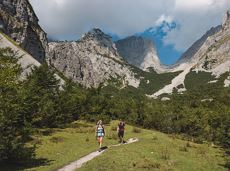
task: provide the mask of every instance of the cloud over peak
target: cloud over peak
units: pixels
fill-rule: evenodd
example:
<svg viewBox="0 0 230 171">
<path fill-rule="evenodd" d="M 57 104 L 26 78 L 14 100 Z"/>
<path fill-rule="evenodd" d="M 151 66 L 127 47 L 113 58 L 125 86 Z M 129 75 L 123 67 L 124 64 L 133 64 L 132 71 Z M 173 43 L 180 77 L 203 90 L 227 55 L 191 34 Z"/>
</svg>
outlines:
<svg viewBox="0 0 230 171">
<path fill-rule="evenodd" d="M 94 27 L 100 27 L 103 31 L 116 34 L 120 37 L 128 36 L 145 30 L 150 27 L 159 25 L 164 21 L 169 23 L 176 22 L 180 27 L 172 30 L 168 30 L 167 34 L 164 38 L 164 44 L 173 44 L 176 50 L 185 50 L 206 31 L 211 27 L 220 24 L 222 16 L 226 10 L 230 8 L 230 0 L 149 0 L 70 0 L 30 0 L 31 3 L 36 13 L 40 20 L 40 23 L 44 30 L 52 37 L 58 39 L 75 39 L 80 38 L 83 33 Z"/>
</svg>

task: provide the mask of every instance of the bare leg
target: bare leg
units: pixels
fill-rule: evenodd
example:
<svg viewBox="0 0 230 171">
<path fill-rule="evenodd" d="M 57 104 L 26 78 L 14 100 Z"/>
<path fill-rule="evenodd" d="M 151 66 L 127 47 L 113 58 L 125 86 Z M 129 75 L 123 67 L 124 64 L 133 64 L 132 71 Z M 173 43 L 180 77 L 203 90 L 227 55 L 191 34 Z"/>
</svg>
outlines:
<svg viewBox="0 0 230 171">
<path fill-rule="evenodd" d="M 99 142 L 100 148 L 101 148 L 103 140 L 103 137 L 100 137 L 99 140 L 100 144 Z"/>
<path fill-rule="evenodd" d="M 97 137 L 98 144 L 100 145 L 100 137 Z"/>
<path fill-rule="evenodd" d="M 122 137 L 120 136 L 119 135 L 120 143 L 122 143 Z"/>
</svg>

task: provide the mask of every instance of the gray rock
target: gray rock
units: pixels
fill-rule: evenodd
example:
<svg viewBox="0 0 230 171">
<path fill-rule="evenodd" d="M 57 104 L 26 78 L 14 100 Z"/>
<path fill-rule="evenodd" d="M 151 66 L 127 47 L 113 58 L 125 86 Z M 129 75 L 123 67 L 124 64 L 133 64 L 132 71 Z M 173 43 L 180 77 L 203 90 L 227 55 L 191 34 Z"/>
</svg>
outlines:
<svg viewBox="0 0 230 171">
<path fill-rule="evenodd" d="M 131 36 L 124 39 L 116 41 L 116 46 L 120 55 L 129 63 L 143 70 L 146 70 L 151 67 L 155 69 L 157 72 L 160 68 L 160 61 L 157 55 L 156 49 L 154 44 L 153 44 L 152 40 L 141 37 L 133 36 Z"/>
<path fill-rule="evenodd" d="M 230 61 L 230 18 L 229 11 L 225 12 L 225 16 L 220 30 L 211 36 L 209 36 L 202 46 L 193 57 L 193 60 L 198 62 L 197 63 L 196 68 L 201 69 L 201 68 L 208 71 L 213 71 L 217 69 L 214 69 L 219 67 L 217 66 L 223 66 L 217 70 L 219 70 L 219 71 L 215 71 L 214 75 L 219 75 L 223 73 L 230 70 L 230 66 L 228 64 Z"/>
<path fill-rule="evenodd" d="M 221 30 L 221 25 L 215 27 L 213 27 L 209 30 L 199 39 L 194 43 L 193 44 L 186 52 L 185 51 L 175 65 L 177 65 L 192 60 L 192 58 L 205 42 L 209 36 L 211 36 L 215 34 Z"/>
<path fill-rule="evenodd" d="M 47 41 L 46 34 L 41 28 L 38 24 L 38 19 L 33 10 L 33 9 L 28 0 L 1 0 L 0 5 L 0 30 L 9 36 L 18 43 L 24 49 L 40 62 L 44 62 L 45 60 L 45 53 L 47 46 Z"/>
<path fill-rule="evenodd" d="M 86 87 L 99 87 L 100 83 L 104 83 L 110 80 L 114 79 L 118 80 L 124 84 L 124 85 L 128 84 L 133 86 L 138 87 L 139 83 L 139 80 L 135 78 L 135 76 L 131 69 L 126 63 L 118 54 L 114 43 L 112 42 L 110 37 L 98 29 L 93 29 L 82 37 L 79 41 L 67 42 L 53 42 L 49 43 L 49 49 L 47 55 L 47 62 L 53 66 L 61 72 L 67 77 L 71 79 L 75 82 L 79 83 Z"/>
</svg>

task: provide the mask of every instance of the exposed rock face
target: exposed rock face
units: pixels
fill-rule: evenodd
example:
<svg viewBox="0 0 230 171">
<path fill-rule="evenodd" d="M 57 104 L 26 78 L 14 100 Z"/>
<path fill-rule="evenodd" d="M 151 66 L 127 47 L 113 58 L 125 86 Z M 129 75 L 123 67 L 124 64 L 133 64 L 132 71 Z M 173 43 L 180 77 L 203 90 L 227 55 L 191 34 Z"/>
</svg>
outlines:
<svg viewBox="0 0 230 171">
<path fill-rule="evenodd" d="M 208 31 L 203 37 L 193 44 L 191 48 L 189 48 L 187 52 L 185 52 L 180 61 L 172 68 L 168 69 L 168 72 L 178 71 L 179 70 L 184 70 L 170 82 L 172 83 L 168 85 L 156 92 L 149 97 L 156 97 L 167 92 L 168 94 L 172 93 L 173 89 L 178 87 L 180 85 L 184 85 L 184 81 L 186 76 L 191 70 L 200 71 L 210 72 L 218 78 L 222 74 L 226 72 L 230 72 L 230 12 L 227 11 L 223 20 L 222 25 Z M 225 81 L 228 82 L 228 80 Z"/>
<path fill-rule="evenodd" d="M 23 48 L 29 53 L 36 59 L 40 62 L 44 62 L 45 58 L 45 53 L 47 45 L 47 41 L 45 32 L 44 32 L 38 24 L 38 19 L 33 10 L 28 0 L 1 0 L 0 5 L 0 29 L 14 40 Z"/>
<path fill-rule="evenodd" d="M 22 68 L 23 73 L 22 71 L 21 79 L 25 79 L 27 75 L 31 73 L 32 69 L 34 66 L 38 67 L 42 65 L 28 53 L 17 45 L 11 38 L 6 35 L 2 33 L 0 33 L 0 48 L 11 48 L 17 55 L 21 57 L 18 61 Z M 61 86 L 62 86 L 66 83 L 65 82 L 59 75 L 55 74 L 53 75 L 60 81 L 59 84 Z"/>
<path fill-rule="evenodd" d="M 132 36 L 129 37 L 121 40 L 119 40 L 116 42 L 116 46 L 120 55 L 129 63 L 136 66 L 141 69 L 143 70 L 147 70 L 149 67 L 153 67 L 157 73 L 160 69 L 160 61 L 157 55 L 156 49 L 152 41 L 148 39 L 140 37 Z"/>
<path fill-rule="evenodd" d="M 221 25 L 215 27 L 213 27 L 209 30 L 199 39 L 184 53 L 182 55 L 180 59 L 179 59 L 177 63 L 181 63 L 188 62 L 191 60 L 192 60 L 192 58 L 205 42 L 209 36 L 211 36 L 215 34 L 221 30 Z"/>
<path fill-rule="evenodd" d="M 221 28 L 217 33 L 211 36 L 209 36 L 202 46 L 193 57 L 193 61 L 197 62 L 195 68 L 199 69 L 203 69 L 208 71 L 212 71 L 214 75 L 219 75 L 225 72 L 230 71 L 230 21 L 230 17 L 229 11 L 227 11 L 224 18 Z"/>
<path fill-rule="evenodd" d="M 123 60 L 118 54 L 115 45 L 111 40 L 109 36 L 104 34 L 101 30 L 97 29 L 93 29 L 93 30 L 84 35 L 79 41 L 73 42 L 53 42 L 49 43 L 49 50 L 47 54 L 47 60 L 50 65 L 52 65 L 66 76 L 76 82 L 80 83 L 86 87 L 98 87 L 99 84 L 107 81 L 113 78 L 118 79 L 124 83 L 124 84 L 128 84 L 133 86 L 138 87 L 139 81 L 134 77 L 134 73 L 131 71 L 129 66 Z"/>
<path fill-rule="evenodd" d="M 5 35 L 1 33 L 0 34 L 0 48 L 11 48 L 15 53 L 16 51 L 18 56 L 22 56 L 23 57 L 19 59 L 19 62 L 21 65 L 23 72 L 22 74 L 23 78 L 31 71 L 31 67 L 35 66 L 39 67 L 41 64 L 36 60 L 29 54 L 22 49 L 15 45 L 13 42 L 9 41 L 10 38 Z"/>
</svg>

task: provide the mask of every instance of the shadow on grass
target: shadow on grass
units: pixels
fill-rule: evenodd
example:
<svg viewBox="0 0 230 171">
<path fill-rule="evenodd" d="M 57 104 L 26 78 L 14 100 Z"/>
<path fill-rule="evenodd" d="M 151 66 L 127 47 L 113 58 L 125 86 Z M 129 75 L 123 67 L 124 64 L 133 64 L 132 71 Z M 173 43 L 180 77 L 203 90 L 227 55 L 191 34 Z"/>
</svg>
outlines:
<svg viewBox="0 0 230 171">
<path fill-rule="evenodd" d="M 229 161 L 224 164 L 218 164 L 221 166 L 227 169 L 229 170 L 227 171 L 230 171 L 230 162 Z"/>
<path fill-rule="evenodd" d="M 99 149 L 102 150 L 102 151 L 107 149 L 109 147 L 106 146 L 104 146 Z"/>
<path fill-rule="evenodd" d="M 229 170 L 227 171 L 230 171 L 230 149 L 224 149 L 224 155 L 221 156 L 225 159 L 225 163 L 223 164 L 218 164 L 221 166 L 227 169 Z"/>
<path fill-rule="evenodd" d="M 53 160 L 49 160 L 44 158 L 41 158 L 37 159 L 32 159 L 28 161 L 24 162 L 13 162 L 1 161 L 0 164 L 0 170 L 5 171 L 21 171 L 27 169 L 33 168 L 35 167 L 49 165 L 52 161 Z"/>
</svg>

